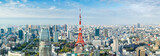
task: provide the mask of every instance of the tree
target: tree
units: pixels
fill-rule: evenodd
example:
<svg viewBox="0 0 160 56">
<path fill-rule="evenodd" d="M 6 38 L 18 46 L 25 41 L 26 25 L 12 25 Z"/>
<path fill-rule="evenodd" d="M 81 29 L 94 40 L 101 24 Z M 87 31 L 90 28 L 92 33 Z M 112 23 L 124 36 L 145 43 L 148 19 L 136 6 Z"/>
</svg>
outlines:
<svg viewBox="0 0 160 56">
<path fill-rule="evenodd" d="M 31 56 L 28 52 L 27 56 Z"/>
<path fill-rule="evenodd" d="M 22 50 L 22 47 L 18 47 L 17 50 Z"/>
</svg>

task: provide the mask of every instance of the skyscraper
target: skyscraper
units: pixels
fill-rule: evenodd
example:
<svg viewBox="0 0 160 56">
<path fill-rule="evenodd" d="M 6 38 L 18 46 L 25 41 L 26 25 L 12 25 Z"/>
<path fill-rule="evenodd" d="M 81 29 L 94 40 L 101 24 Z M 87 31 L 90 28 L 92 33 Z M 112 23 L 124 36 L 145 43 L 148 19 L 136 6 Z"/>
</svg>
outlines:
<svg viewBox="0 0 160 56">
<path fill-rule="evenodd" d="M 50 36 L 53 37 L 53 27 L 49 27 Z"/>
<path fill-rule="evenodd" d="M 51 48 L 51 43 L 47 41 L 40 41 L 39 48 L 39 56 L 52 56 L 51 53 L 52 49 Z"/>
<path fill-rule="evenodd" d="M 54 32 L 58 31 L 58 26 L 56 25 L 54 25 L 53 30 L 54 28 Z"/>
<path fill-rule="evenodd" d="M 12 32 L 12 28 L 8 28 L 8 29 L 7 33 L 11 34 Z"/>
<path fill-rule="evenodd" d="M 89 32 L 88 36 L 88 40 L 91 40 L 91 34 Z"/>
<path fill-rule="evenodd" d="M 71 39 L 71 36 L 69 35 L 71 35 L 69 30 L 67 30 L 67 38 L 70 39 Z"/>
<path fill-rule="evenodd" d="M 108 36 L 108 30 L 106 29 L 105 28 L 103 33 L 105 38 L 109 37 Z"/>
<path fill-rule="evenodd" d="M 69 30 L 67 30 L 67 38 L 70 40 L 74 40 L 72 39 L 73 35 L 73 32 L 72 32 Z"/>
<path fill-rule="evenodd" d="M 23 32 L 24 31 L 20 30 L 19 29 L 18 34 L 19 39 L 21 39 L 22 40 L 24 36 Z"/>
<path fill-rule="evenodd" d="M 99 29 L 95 28 L 95 36 L 99 36 Z"/>
<path fill-rule="evenodd" d="M 50 43 L 50 39 L 49 30 L 47 29 L 43 29 L 41 30 L 40 41 L 49 41 Z"/>
<path fill-rule="evenodd" d="M 132 27 L 132 33 L 134 33 L 134 27 L 132 25 L 131 29 Z"/>
<path fill-rule="evenodd" d="M 64 31 L 67 31 L 67 24 L 65 24 L 64 27 Z"/>
<path fill-rule="evenodd" d="M 118 39 L 116 37 L 112 37 L 114 38 L 113 41 L 113 46 L 112 50 L 115 52 L 118 52 L 119 48 Z"/>
<path fill-rule="evenodd" d="M 42 29 L 41 32 L 40 38 L 39 51 L 39 56 L 51 56 L 51 46 L 50 39 L 49 30 L 47 29 Z"/>
<path fill-rule="evenodd" d="M 28 33 L 27 31 L 25 34 L 25 42 L 29 42 L 29 38 Z"/>
<path fill-rule="evenodd" d="M 53 37 L 54 41 L 54 42 L 58 42 L 58 32 L 55 32 L 54 35 L 54 39 Z"/>
<path fill-rule="evenodd" d="M 140 28 L 140 23 L 137 23 L 137 28 Z"/>
<path fill-rule="evenodd" d="M 32 33 L 31 37 L 34 38 L 36 38 L 36 34 Z"/>
<path fill-rule="evenodd" d="M 1 33 L 4 33 L 4 29 L 1 29 Z"/>
</svg>

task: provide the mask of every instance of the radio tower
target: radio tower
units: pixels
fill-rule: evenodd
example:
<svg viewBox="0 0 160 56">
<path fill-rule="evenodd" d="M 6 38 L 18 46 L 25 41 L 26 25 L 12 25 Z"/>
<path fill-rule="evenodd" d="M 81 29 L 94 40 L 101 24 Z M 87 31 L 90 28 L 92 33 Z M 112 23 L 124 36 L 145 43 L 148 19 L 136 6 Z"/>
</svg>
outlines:
<svg viewBox="0 0 160 56">
<path fill-rule="evenodd" d="M 82 44 L 83 47 L 85 43 L 84 42 L 82 35 L 81 22 L 81 10 L 80 8 L 79 20 L 79 32 L 77 41 L 75 45 L 76 46 L 78 44 Z"/>
</svg>

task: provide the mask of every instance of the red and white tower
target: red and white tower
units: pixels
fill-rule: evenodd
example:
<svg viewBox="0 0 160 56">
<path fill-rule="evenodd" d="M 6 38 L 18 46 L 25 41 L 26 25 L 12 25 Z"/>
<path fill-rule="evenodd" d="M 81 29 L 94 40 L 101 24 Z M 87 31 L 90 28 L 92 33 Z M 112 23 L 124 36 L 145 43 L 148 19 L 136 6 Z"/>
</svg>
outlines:
<svg viewBox="0 0 160 56">
<path fill-rule="evenodd" d="M 75 45 L 76 47 L 77 44 L 81 44 L 83 47 L 85 44 L 85 43 L 83 39 L 82 35 L 81 22 L 81 10 L 80 8 L 79 20 L 79 32 L 77 41 Z"/>
</svg>

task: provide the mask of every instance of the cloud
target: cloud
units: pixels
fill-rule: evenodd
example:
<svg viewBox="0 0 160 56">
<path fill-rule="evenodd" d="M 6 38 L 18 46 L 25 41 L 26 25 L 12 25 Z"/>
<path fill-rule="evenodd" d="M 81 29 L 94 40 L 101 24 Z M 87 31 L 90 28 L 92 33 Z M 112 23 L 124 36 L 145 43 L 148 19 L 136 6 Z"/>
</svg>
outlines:
<svg viewBox="0 0 160 56">
<path fill-rule="evenodd" d="M 1 0 L 0 3 L 1 4 L 2 4 Z"/>
<path fill-rule="evenodd" d="M 48 9 L 53 10 L 57 7 L 53 6 Z"/>
<path fill-rule="evenodd" d="M 10 1 L 10 2 L 5 4 L 1 6 L 0 7 L 0 18 L 13 18 L 11 17 L 20 18 L 54 18 L 52 19 L 59 18 L 63 18 L 67 19 L 78 18 L 79 11 L 78 10 L 81 6 L 82 10 L 82 18 L 86 20 L 86 22 L 90 21 L 91 20 L 95 20 L 98 24 L 98 20 L 100 23 L 106 21 L 108 23 L 122 23 L 120 22 L 126 23 L 124 22 L 129 23 L 146 22 L 146 23 L 151 21 L 147 20 L 150 19 L 156 20 L 160 18 L 160 1 L 156 0 L 137 0 L 103 0 L 103 2 L 95 2 L 100 4 L 101 5 L 96 4 L 92 4 L 92 5 L 85 6 L 85 4 L 73 1 L 67 1 L 63 3 L 63 5 L 59 3 L 57 3 L 61 5 L 51 5 L 45 8 L 41 7 L 44 4 L 39 5 L 36 7 L 28 7 L 27 4 L 19 2 L 20 1 Z M 108 1 L 110 2 L 109 5 L 110 7 L 110 4 L 115 4 L 115 6 L 119 6 L 117 5 L 119 4 L 123 5 L 118 7 L 112 8 L 107 7 L 108 3 Z M 63 7 L 64 8 L 59 8 L 59 7 Z M 33 5 L 35 4 L 31 4 L 29 5 Z M 94 5 L 94 7 L 92 6 Z M 27 3 L 27 0 L 26 1 Z M 38 7 L 40 8 L 37 8 Z"/>
<path fill-rule="evenodd" d="M 26 0 L 21 0 L 26 3 L 28 1 Z"/>
</svg>

